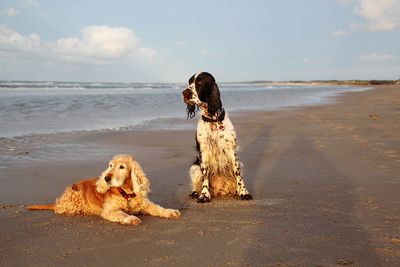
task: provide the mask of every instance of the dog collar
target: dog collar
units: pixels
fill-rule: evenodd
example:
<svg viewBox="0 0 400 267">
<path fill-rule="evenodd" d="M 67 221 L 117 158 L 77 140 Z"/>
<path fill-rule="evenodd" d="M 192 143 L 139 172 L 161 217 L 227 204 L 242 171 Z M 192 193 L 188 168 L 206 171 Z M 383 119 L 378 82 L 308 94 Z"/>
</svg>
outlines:
<svg viewBox="0 0 400 267">
<path fill-rule="evenodd" d="M 129 194 L 124 191 L 121 187 L 118 187 L 118 190 L 122 197 L 123 197 L 128 200 L 131 198 L 137 197 L 136 196 L 136 194 L 135 193 Z"/>
<path fill-rule="evenodd" d="M 216 119 L 213 119 L 207 116 L 203 115 L 202 116 L 202 120 L 206 122 L 213 123 L 218 122 L 218 123 L 223 121 L 225 117 L 225 111 L 222 107 L 217 113 L 218 115 Z"/>
</svg>

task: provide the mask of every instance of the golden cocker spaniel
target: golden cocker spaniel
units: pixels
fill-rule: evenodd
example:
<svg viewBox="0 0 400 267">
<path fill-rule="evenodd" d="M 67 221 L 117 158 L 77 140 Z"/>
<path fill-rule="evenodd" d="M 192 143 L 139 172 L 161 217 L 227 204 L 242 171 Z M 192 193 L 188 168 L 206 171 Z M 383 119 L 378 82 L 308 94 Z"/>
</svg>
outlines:
<svg viewBox="0 0 400 267">
<path fill-rule="evenodd" d="M 112 158 L 107 169 L 98 178 L 80 181 L 66 188 L 60 198 L 56 199 L 55 204 L 41 205 L 33 205 L 26 207 L 30 210 L 53 210 L 56 214 L 79 215 L 97 215 L 107 220 L 123 224 L 134 225 L 138 225 L 142 222 L 139 218 L 133 215 L 140 213 L 172 219 L 178 219 L 180 216 L 180 211 L 173 209 L 166 209 L 150 201 L 147 196 L 149 192 L 150 183 L 138 162 L 131 155 L 117 155 Z"/>
</svg>

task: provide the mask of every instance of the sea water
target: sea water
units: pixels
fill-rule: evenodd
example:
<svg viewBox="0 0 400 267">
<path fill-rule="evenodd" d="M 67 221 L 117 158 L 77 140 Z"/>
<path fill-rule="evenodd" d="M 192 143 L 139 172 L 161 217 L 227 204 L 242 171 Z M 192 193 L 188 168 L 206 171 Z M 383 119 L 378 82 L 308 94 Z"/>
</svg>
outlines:
<svg viewBox="0 0 400 267">
<path fill-rule="evenodd" d="M 186 88 L 186 84 L 174 83 L 84 83 L 62 82 L 32 82 L 0 81 L 0 138 L 12 138 L 32 135 L 61 133 L 79 131 L 114 130 L 142 128 L 150 124 L 154 127 L 159 122 L 159 129 L 173 129 L 181 126 L 177 124 L 160 123 L 165 118 L 186 118 L 186 106 L 182 100 L 181 92 Z M 338 86 L 280 85 L 264 82 L 248 82 L 244 83 L 219 83 L 223 105 L 226 111 L 231 112 L 243 110 L 277 110 L 285 108 L 321 104 L 332 101 L 331 97 L 343 92 L 364 90 L 365 88 Z"/>
</svg>

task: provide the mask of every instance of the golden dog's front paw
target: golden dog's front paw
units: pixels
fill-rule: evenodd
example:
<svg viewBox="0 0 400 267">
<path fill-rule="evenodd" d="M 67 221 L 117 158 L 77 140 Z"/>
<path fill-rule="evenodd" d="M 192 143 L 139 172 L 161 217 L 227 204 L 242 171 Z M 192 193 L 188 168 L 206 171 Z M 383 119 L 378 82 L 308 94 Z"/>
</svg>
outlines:
<svg viewBox="0 0 400 267">
<path fill-rule="evenodd" d="M 173 219 L 179 219 L 181 216 L 181 214 L 179 210 L 169 209 L 167 209 L 166 212 L 166 218 Z"/>
<path fill-rule="evenodd" d="M 137 226 L 141 224 L 141 220 L 138 217 L 134 216 L 130 215 L 132 216 L 129 216 L 125 217 L 121 223 L 124 224 L 128 225 L 132 225 Z"/>
</svg>

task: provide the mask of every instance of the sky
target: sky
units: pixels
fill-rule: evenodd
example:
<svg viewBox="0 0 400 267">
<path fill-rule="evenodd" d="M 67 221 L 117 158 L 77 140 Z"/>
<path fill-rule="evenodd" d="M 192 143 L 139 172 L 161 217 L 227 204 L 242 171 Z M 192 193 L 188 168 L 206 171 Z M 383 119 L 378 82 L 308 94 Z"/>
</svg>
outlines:
<svg viewBox="0 0 400 267">
<path fill-rule="evenodd" d="M 400 0 L 179 0 L 151 0 L 147 1 L 125 0 L 0 0 L 0 80 L 123 82 L 186 82 L 191 75 L 200 71 L 207 71 L 213 74 L 217 81 L 228 82 L 263 80 L 276 81 L 350 79 L 400 79 Z"/>
</svg>

